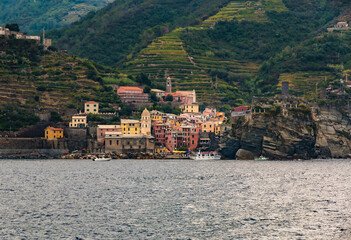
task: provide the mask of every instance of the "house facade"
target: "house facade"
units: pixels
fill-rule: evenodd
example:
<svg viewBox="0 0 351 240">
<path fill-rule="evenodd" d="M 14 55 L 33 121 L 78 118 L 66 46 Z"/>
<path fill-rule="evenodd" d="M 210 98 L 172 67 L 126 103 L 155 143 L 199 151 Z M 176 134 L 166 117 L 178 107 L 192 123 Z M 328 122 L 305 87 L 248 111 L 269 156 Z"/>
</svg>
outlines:
<svg viewBox="0 0 351 240">
<path fill-rule="evenodd" d="M 61 128 L 57 128 L 51 127 L 50 126 L 45 129 L 45 139 L 50 140 L 62 139 L 63 137 L 63 131 L 65 131 Z"/>
<path fill-rule="evenodd" d="M 105 136 L 105 152 L 128 153 L 154 153 L 155 145 L 154 138 L 151 136 L 147 136 L 140 134 L 129 135 L 119 134 L 110 134 Z"/>
<path fill-rule="evenodd" d="M 97 128 L 97 141 L 100 142 L 104 142 L 106 134 L 107 133 L 117 133 L 122 134 L 122 129 L 121 125 L 98 125 Z"/>
<path fill-rule="evenodd" d="M 97 114 L 99 113 L 99 103 L 98 103 L 94 101 L 88 101 L 90 102 L 86 102 L 85 105 L 84 110 L 85 114 L 90 114 L 88 113 Z"/>
<path fill-rule="evenodd" d="M 145 93 L 143 93 L 143 89 L 138 87 L 119 87 L 117 91 L 117 95 L 120 97 L 123 102 L 128 103 L 145 103 L 149 102 L 149 95 Z"/>
<path fill-rule="evenodd" d="M 69 127 L 72 128 L 83 128 L 87 127 L 88 123 L 87 125 L 87 116 L 75 115 L 76 116 L 72 116 L 72 120 L 69 124 Z"/>
<path fill-rule="evenodd" d="M 122 133 L 125 135 L 132 135 L 139 134 L 141 133 L 140 126 L 141 128 L 141 124 L 139 120 L 123 119 L 121 119 L 121 123 Z"/>
</svg>

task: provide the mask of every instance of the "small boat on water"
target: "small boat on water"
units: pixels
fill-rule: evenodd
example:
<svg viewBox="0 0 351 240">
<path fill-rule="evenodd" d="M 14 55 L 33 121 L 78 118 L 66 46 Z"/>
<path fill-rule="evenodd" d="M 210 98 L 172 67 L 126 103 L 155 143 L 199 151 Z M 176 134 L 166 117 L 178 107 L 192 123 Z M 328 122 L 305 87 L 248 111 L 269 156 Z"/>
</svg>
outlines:
<svg viewBox="0 0 351 240">
<path fill-rule="evenodd" d="M 109 161 L 113 159 L 111 158 L 101 157 L 97 157 L 97 158 L 92 159 L 92 161 Z"/>
<path fill-rule="evenodd" d="M 190 159 L 195 160 L 220 160 L 221 158 L 221 156 L 215 151 L 207 152 L 203 152 L 199 151 L 196 155 L 190 156 Z"/>
<path fill-rule="evenodd" d="M 258 158 L 253 159 L 256 161 L 268 161 L 269 159 L 265 157 L 261 156 Z"/>
</svg>

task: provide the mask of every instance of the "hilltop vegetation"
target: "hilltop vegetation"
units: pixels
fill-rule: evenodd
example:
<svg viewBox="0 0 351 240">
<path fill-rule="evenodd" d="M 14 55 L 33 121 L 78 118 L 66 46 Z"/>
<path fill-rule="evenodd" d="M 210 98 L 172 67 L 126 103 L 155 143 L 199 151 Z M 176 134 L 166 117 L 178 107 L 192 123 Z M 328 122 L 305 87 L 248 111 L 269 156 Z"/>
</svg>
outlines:
<svg viewBox="0 0 351 240">
<path fill-rule="evenodd" d="M 114 0 L 65 0 L 57 1 L 35 0 L 2 0 L 0 3 L 0 26 L 5 26 L 6 23 L 18 23 L 22 31 L 29 33 L 40 33 L 44 27 L 48 30 L 50 29 L 59 28 L 63 26 L 68 25 L 78 20 L 89 12 L 91 11 L 95 11 L 105 6 Z"/>
</svg>

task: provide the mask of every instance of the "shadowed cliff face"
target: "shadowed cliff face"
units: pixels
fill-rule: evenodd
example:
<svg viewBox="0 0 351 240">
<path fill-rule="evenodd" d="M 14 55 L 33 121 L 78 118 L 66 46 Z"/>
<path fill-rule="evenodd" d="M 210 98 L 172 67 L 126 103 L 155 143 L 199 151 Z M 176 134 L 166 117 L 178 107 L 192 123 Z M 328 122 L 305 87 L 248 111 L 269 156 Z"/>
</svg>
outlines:
<svg viewBox="0 0 351 240">
<path fill-rule="evenodd" d="M 351 143 L 350 139 L 351 127 L 349 118 L 336 109 L 325 109 L 317 111 L 318 112 L 313 119 L 310 110 L 304 109 L 290 109 L 283 115 L 280 111 L 261 114 L 254 114 L 251 116 L 237 118 L 234 122 L 232 136 L 225 140 L 220 151 L 226 158 L 243 160 L 246 159 L 253 159 L 261 155 L 265 156 L 272 160 L 297 159 L 330 158 L 345 158 L 349 156 Z"/>
</svg>

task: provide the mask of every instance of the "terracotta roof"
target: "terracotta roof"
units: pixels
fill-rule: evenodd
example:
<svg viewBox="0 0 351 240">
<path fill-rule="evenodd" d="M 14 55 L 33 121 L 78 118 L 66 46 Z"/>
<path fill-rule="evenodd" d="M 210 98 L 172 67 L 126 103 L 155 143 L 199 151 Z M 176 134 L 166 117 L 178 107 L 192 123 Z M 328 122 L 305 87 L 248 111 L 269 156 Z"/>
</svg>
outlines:
<svg viewBox="0 0 351 240">
<path fill-rule="evenodd" d="M 48 127 L 47 129 L 49 129 L 55 131 L 63 131 L 63 129 L 61 128 Z"/>
<path fill-rule="evenodd" d="M 96 103 L 98 102 L 92 101 L 88 101 L 90 102 L 86 102 L 86 104 L 91 104 Z"/>
<path fill-rule="evenodd" d="M 138 91 L 143 90 L 141 88 L 137 87 L 131 87 L 125 86 L 127 87 L 121 87 L 117 90 L 121 89 L 122 91 L 122 89 L 125 90 L 131 90 Z"/>
</svg>

